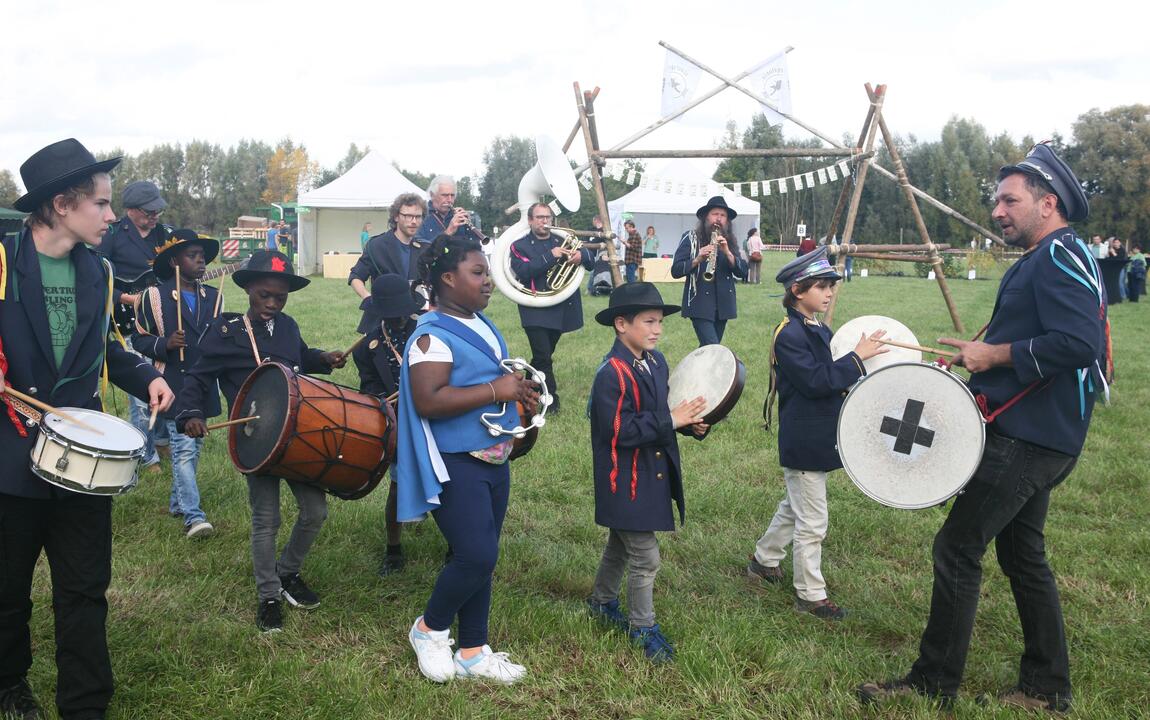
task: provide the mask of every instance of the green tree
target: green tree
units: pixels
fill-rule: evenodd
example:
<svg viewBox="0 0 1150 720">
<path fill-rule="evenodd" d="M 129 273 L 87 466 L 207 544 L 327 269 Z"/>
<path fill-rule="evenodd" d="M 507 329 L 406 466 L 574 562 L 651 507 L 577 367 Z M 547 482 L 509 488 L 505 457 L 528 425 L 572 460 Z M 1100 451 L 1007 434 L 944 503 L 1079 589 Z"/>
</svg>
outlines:
<svg viewBox="0 0 1150 720">
<path fill-rule="evenodd" d="M 23 194 L 17 184 L 13 174 L 10 170 L 5 169 L 0 172 L 0 207 L 11 208 L 13 203 Z"/>
<path fill-rule="evenodd" d="M 1145 247 L 1150 240 L 1150 105 L 1128 105 L 1101 111 L 1095 108 L 1080 116 L 1073 126 L 1074 144 L 1067 149 L 1065 157 L 1086 189 L 1090 204 L 1090 218 L 1077 229 L 1084 234 L 1110 236 L 1136 240 Z"/>
<path fill-rule="evenodd" d="M 490 228 L 496 225 L 505 226 L 513 222 L 503 211 L 518 202 L 517 193 L 520 180 L 535 165 L 536 157 L 533 141 L 528 138 L 513 136 L 496 136 L 483 154 L 484 173 L 479 183 L 479 196 L 476 208 L 482 218 L 484 227 Z"/>
</svg>

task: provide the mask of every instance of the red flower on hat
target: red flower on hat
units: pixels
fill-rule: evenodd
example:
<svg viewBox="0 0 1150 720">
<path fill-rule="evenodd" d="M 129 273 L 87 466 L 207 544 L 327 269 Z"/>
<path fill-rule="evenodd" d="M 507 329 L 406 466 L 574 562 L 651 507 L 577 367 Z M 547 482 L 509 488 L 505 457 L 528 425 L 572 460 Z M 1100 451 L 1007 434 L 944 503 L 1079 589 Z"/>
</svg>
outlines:
<svg viewBox="0 0 1150 720">
<path fill-rule="evenodd" d="M 285 264 L 283 260 L 279 258 L 271 258 L 271 266 L 273 271 L 281 272 L 285 272 L 286 268 Z"/>
</svg>

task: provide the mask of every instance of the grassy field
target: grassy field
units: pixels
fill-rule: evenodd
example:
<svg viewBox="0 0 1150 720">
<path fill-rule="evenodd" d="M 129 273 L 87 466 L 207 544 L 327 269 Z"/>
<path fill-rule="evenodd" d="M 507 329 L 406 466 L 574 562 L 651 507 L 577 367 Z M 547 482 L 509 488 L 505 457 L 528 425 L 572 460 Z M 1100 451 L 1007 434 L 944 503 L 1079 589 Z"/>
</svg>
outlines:
<svg viewBox="0 0 1150 720">
<path fill-rule="evenodd" d="M 725 341 L 748 365 L 748 382 L 739 406 L 703 443 L 682 442 L 688 523 L 660 537 L 664 564 L 656 585 L 657 618 L 678 650 L 676 663 L 654 668 L 620 637 L 594 624 L 583 611 L 606 532 L 594 524 L 587 421 L 578 410 L 612 335 L 591 318 L 607 299 L 585 298 L 586 328 L 561 340 L 556 365 L 566 411 L 549 422 L 532 454 L 513 465 L 512 495 L 495 582 L 491 643 L 528 667 L 530 677 L 512 688 L 460 683 L 437 686 L 421 678 L 405 632 L 425 602 L 446 546 L 430 520 L 406 531 L 407 572 L 383 580 L 375 574 L 383 549 L 383 489 L 355 503 L 330 499 L 330 518 L 303 571 L 324 601 L 311 613 L 287 610 L 284 633 L 262 638 L 254 626 L 255 592 L 249 557 L 246 485 L 228 460 L 224 433 L 213 433 L 200 464 L 201 503 L 219 532 L 207 541 L 189 543 L 167 511 L 169 476 L 151 476 L 114 504 L 115 547 L 109 634 L 118 687 L 109 718 L 727 718 L 938 717 L 926 704 L 912 701 L 876 711 L 859 709 L 851 691 L 862 681 L 902 674 L 914 658 L 930 600 L 930 542 L 945 510 L 898 511 L 868 500 L 840 471 L 829 479 L 830 524 L 823 565 L 832 597 L 851 612 L 848 620 L 833 625 L 793 612 L 790 584 L 764 589 L 746 581 L 742 568 L 783 493 L 774 434 L 763 431 L 759 413 L 767 388 L 768 333 L 781 315 L 777 284 L 739 287 L 739 319 L 729 324 Z M 1113 307 L 1114 344 L 1120 376 L 1109 408 L 1099 408 L 1078 469 L 1054 495 L 1047 530 L 1047 546 L 1062 591 L 1075 685 L 1075 717 L 1146 717 L 1150 712 L 1150 507 L 1148 442 L 1150 304 Z M 1009 588 L 990 554 L 958 717 L 1008 718 L 1023 714 L 975 705 L 973 696 L 1007 687 L 1015 682 L 1022 638 Z M 872 277 L 847 284 L 838 304 L 837 325 L 864 313 L 901 319 L 925 343 L 954 333 L 934 281 Z M 355 295 L 340 281 L 317 279 L 287 305 L 312 346 L 336 350 L 350 345 L 359 315 Z M 47 708 L 55 685 L 49 582 L 42 562 L 35 589 L 33 686 Z M 996 282 L 956 280 L 951 285 L 969 336 L 989 318 Z M 514 305 L 497 293 L 489 310 L 516 355 L 528 352 Z M 661 348 L 673 363 L 696 346 L 688 321 L 671 318 Z M 769 279 L 785 258 L 768 255 L 762 276 Z M 294 516 L 294 504 L 284 489 L 285 534 Z M 336 372 L 336 381 L 356 385 L 353 368 Z M 680 286 L 664 286 L 664 298 L 678 303 Z M 240 298 L 229 282 L 231 310 Z"/>
</svg>

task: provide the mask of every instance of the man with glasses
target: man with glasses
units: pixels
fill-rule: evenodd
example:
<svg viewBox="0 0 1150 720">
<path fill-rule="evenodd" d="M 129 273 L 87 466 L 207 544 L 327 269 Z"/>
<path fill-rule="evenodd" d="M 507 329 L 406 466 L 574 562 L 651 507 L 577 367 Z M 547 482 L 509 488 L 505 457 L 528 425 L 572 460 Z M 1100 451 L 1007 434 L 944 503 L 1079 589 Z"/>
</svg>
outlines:
<svg viewBox="0 0 1150 720">
<path fill-rule="evenodd" d="M 528 210 L 530 232 L 513 243 L 510 249 L 510 268 L 524 287 L 541 291 L 551 289 L 548 280 L 548 272 L 559 263 L 581 264 L 589 271 L 593 266 L 593 256 L 589 250 L 567 250 L 562 247 L 562 241 L 547 228 L 555 220 L 548 204 L 534 203 Z M 577 290 L 562 303 L 548 307 L 519 306 L 519 314 L 532 351 L 531 366 L 546 374 L 547 389 L 554 399 L 550 412 L 559 412 L 560 403 L 552 361 L 553 353 L 562 334 L 580 329 L 583 325 L 581 293 Z"/>
<path fill-rule="evenodd" d="M 465 209 L 454 205 L 456 197 L 456 183 L 451 176 L 442 175 L 434 177 L 428 187 L 429 208 L 426 217 L 416 234 L 420 241 L 429 243 L 442 234 L 473 239 L 478 243 L 481 237 L 470 227 L 469 212 Z"/>
<path fill-rule="evenodd" d="M 374 326 L 369 320 L 367 310 L 370 306 L 371 291 L 366 285 L 382 275 L 394 274 L 406 279 L 411 285 L 419 279 L 418 257 L 426 242 L 416 237 L 427 211 L 427 204 L 418 194 L 404 192 L 395 199 L 389 209 L 389 231 L 370 238 L 357 262 L 350 271 L 348 283 L 363 301 L 360 308 L 364 312 L 356 331 L 365 334 Z"/>
</svg>

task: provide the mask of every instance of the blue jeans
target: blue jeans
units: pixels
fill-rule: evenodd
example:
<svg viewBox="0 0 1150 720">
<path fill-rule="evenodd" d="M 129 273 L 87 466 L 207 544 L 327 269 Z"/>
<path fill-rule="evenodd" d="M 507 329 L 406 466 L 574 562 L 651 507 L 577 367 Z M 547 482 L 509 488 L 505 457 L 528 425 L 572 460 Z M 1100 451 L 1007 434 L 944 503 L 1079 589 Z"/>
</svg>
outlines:
<svg viewBox="0 0 1150 720">
<path fill-rule="evenodd" d="M 158 418 L 155 428 L 150 432 L 148 428 L 151 412 L 148 403 L 141 400 L 132 395 L 128 395 L 129 401 L 129 422 L 146 436 L 145 450 L 142 463 L 145 467 L 158 463 L 160 459 L 156 449 L 157 445 L 170 445 L 166 423 Z"/>
<path fill-rule="evenodd" d="M 723 319 L 719 320 L 694 318 L 690 318 L 700 346 L 715 344 L 720 344 L 724 333 L 727 320 Z"/>
<path fill-rule="evenodd" d="M 636 281 L 637 277 L 638 263 L 628 263 L 625 265 L 626 279 L 626 283 L 631 283 Z"/>
<path fill-rule="evenodd" d="M 976 474 L 956 500 L 944 524 L 936 536 L 933 547 L 934 579 L 930 615 L 921 639 L 920 654 L 911 671 L 910 682 L 928 694 L 956 696 L 962 677 L 980 593 L 982 558 L 990 541 L 995 540 L 998 563 L 1010 582 L 1023 632 L 1024 644 L 1018 684 L 1030 694 L 1071 698 L 1067 645 L 1058 591 L 1045 555 L 1043 530 L 1052 489 L 1064 480 L 1074 468 L 1077 458 L 988 432 L 985 452 Z"/>
<path fill-rule="evenodd" d="M 192 438 L 177 431 L 175 420 L 165 420 L 164 424 L 169 434 L 171 451 L 172 477 L 173 481 L 170 495 L 169 510 L 172 514 L 182 514 L 185 527 L 206 519 L 205 513 L 200 509 L 200 498 L 197 483 L 198 462 L 203 443 L 203 438 Z"/>
</svg>

